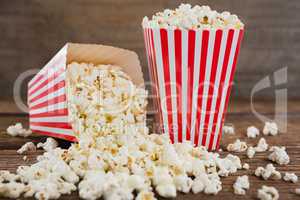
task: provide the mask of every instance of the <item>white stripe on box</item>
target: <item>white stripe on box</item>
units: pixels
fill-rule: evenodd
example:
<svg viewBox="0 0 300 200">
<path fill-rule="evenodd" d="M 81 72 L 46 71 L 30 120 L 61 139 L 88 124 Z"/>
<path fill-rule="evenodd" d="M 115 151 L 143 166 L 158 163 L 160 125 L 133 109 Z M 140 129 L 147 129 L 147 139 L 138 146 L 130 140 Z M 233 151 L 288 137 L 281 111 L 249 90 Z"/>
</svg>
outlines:
<svg viewBox="0 0 300 200">
<path fill-rule="evenodd" d="M 68 45 L 67 44 L 50 60 L 32 79 L 31 79 L 28 84 L 28 85 L 32 87 L 31 84 L 41 75 L 45 73 L 48 69 L 50 67 L 56 62 L 60 60 L 61 58 L 64 63 L 64 65 L 66 64 L 66 60 L 67 48 Z M 61 56 L 65 56 L 63 58 L 63 60 Z"/>
<path fill-rule="evenodd" d="M 65 73 L 63 73 L 55 79 L 50 82 L 43 87 L 41 88 L 33 94 L 31 96 L 30 94 L 29 100 L 33 99 L 34 98 L 40 94 L 46 91 L 55 85 L 63 81 L 64 79 L 65 81 Z"/>
<path fill-rule="evenodd" d="M 175 59 L 174 34 L 174 30 L 168 30 L 168 44 L 169 60 L 170 78 L 171 90 L 171 94 L 172 114 L 173 123 L 172 125 L 174 138 L 174 142 L 177 143 L 178 141 L 178 125 L 177 112 L 178 114 L 177 105 L 177 101 L 176 103 L 177 98 L 176 89 L 177 85 L 176 80 L 176 72 Z"/>
<path fill-rule="evenodd" d="M 63 87 L 64 88 L 60 88 L 60 89 L 48 94 L 48 95 L 45 96 L 38 99 L 30 104 L 28 105 L 31 107 L 32 107 L 41 103 L 43 103 L 54 98 L 59 96 L 63 94 L 65 94 L 65 88 Z"/>
<path fill-rule="evenodd" d="M 57 116 L 55 117 L 42 117 L 36 118 L 32 117 L 30 118 L 30 122 L 64 122 L 68 123 L 69 122 L 68 117 L 69 116 Z"/>
<path fill-rule="evenodd" d="M 235 53 L 236 51 L 239 35 L 239 30 L 234 30 L 234 33 L 231 48 L 228 65 L 226 73 L 226 75 L 223 88 L 221 98 L 222 96 L 218 118 L 216 130 L 216 133 L 219 134 L 222 121 L 222 117 L 224 110 L 226 98 L 227 95 L 230 78 L 231 73 L 233 65 Z M 212 149 L 214 149 L 216 148 L 218 135 L 217 134 L 215 138 L 214 140 Z"/>
<path fill-rule="evenodd" d="M 197 105 L 198 93 L 199 83 L 200 67 L 200 63 L 202 44 L 202 31 L 196 31 L 195 38 L 195 46 L 194 65 L 194 76 L 193 80 L 194 80 L 193 86 L 192 105 L 192 111 L 191 130 L 191 142 L 194 146 L 195 131 L 196 121 L 196 115 L 198 106 Z"/>
<path fill-rule="evenodd" d="M 164 73 L 164 67 L 162 57 L 161 41 L 160 30 L 158 29 L 153 29 L 154 47 L 156 55 L 155 54 L 156 60 L 156 64 L 157 62 L 156 69 L 158 70 L 157 75 L 158 75 L 159 89 L 161 106 L 163 118 L 163 124 L 164 132 L 168 134 L 169 134 L 168 119 L 167 112 L 168 112 L 166 104 L 166 94 L 165 90 Z"/>
<path fill-rule="evenodd" d="M 202 102 L 201 117 L 199 133 L 199 140 L 198 144 L 201 145 L 202 143 L 204 131 L 203 127 L 204 125 L 205 120 L 205 116 L 207 113 L 206 109 L 208 97 L 208 92 L 210 85 L 210 78 L 212 66 L 213 55 L 214 49 L 214 45 L 216 32 L 215 30 L 211 30 L 209 33 L 208 51 L 207 51 L 205 76 L 204 83 L 203 82 L 204 86 L 202 97 Z"/>
<path fill-rule="evenodd" d="M 213 123 L 214 115 L 216 111 L 215 110 L 216 106 L 216 102 L 218 98 L 218 92 L 222 71 L 224 58 L 226 47 L 227 38 L 228 34 L 227 35 L 228 31 L 226 30 L 225 29 L 222 33 L 222 39 L 221 41 L 219 54 L 217 67 L 215 83 L 214 83 L 212 100 L 211 109 L 213 112 L 210 113 L 208 127 L 208 132 L 207 130 L 208 135 L 206 139 L 206 146 L 208 149 L 211 138 Z"/>
<path fill-rule="evenodd" d="M 48 69 L 48 70 L 43 73 L 43 78 L 41 79 L 30 88 L 28 89 L 28 93 L 30 93 L 34 90 L 40 86 L 40 84 L 47 80 L 48 78 L 55 74 L 55 72 L 57 72 L 61 67 L 61 65 L 58 65 L 53 68 Z"/>
<path fill-rule="evenodd" d="M 36 109 L 31 109 L 30 112 L 31 115 L 35 114 L 46 113 L 53 111 L 62 109 L 67 108 L 67 104 L 64 100 L 64 102 L 60 102 L 56 104 L 54 104 L 40 108 Z"/>
<path fill-rule="evenodd" d="M 71 129 L 56 128 L 43 126 L 38 126 L 32 125 L 31 124 L 30 129 L 35 130 L 43 131 L 52 133 L 64 135 L 68 135 L 73 136 L 74 134 L 73 135 L 73 130 Z"/>
<path fill-rule="evenodd" d="M 188 93 L 187 95 L 188 76 L 188 31 L 186 30 L 182 30 L 182 72 L 182 140 L 183 142 L 186 141 L 187 120 L 187 99 Z"/>
</svg>

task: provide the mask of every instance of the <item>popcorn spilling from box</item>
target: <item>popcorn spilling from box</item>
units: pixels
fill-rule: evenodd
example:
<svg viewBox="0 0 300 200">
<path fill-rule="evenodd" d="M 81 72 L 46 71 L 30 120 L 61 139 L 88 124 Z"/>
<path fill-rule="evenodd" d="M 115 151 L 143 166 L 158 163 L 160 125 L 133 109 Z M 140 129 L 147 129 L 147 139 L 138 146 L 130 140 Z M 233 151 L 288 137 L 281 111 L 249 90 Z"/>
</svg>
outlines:
<svg viewBox="0 0 300 200">
<path fill-rule="evenodd" d="M 178 28 L 187 29 L 215 29 L 222 28 L 220 29 L 229 28 L 233 28 L 240 29 L 244 27 L 244 25 L 237 16 L 226 11 L 219 13 L 217 11 L 213 10 L 208 6 L 199 6 L 197 5 L 193 7 L 189 4 L 182 4 L 177 8 L 173 10 L 167 9 L 166 8 L 163 12 L 159 12 L 152 16 L 152 18 L 145 17 L 143 20 L 143 28 L 169 28 L 174 29 Z"/>
<path fill-rule="evenodd" d="M 171 144 L 168 135 L 149 134 L 145 119 L 146 119 L 147 92 L 142 88 L 138 88 L 132 81 L 130 77 L 118 68 L 110 65 L 99 65 L 71 63 L 68 67 L 69 79 L 67 79 L 67 86 L 68 106 L 70 111 L 71 121 L 78 138 L 78 143 L 74 143 L 68 150 L 57 148 L 57 144 L 53 139 L 49 139 L 44 143 L 37 145 L 47 151 L 37 158 L 38 162 L 30 166 L 20 166 L 16 174 L 4 173 L 0 178 L 0 195 L 7 197 L 16 198 L 20 196 L 29 197 L 33 196 L 38 199 L 56 199 L 64 194 L 68 194 L 78 189 L 80 197 L 84 199 L 97 199 L 102 197 L 106 199 L 133 199 L 137 191 L 137 198 L 155 199 L 154 192 L 163 197 L 176 197 L 177 192 L 187 193 L 192 191 L 194 193 L 203 192 L 209 194 L 217 194 L 222 188 L 220 177 L 229 175 L 242 168 L 240 159 L 236 156 L 230 154 L 222 159 L 217 153 L 209 152 L 203 147 L 194 148 L 190 143 Z"/>
</svg>

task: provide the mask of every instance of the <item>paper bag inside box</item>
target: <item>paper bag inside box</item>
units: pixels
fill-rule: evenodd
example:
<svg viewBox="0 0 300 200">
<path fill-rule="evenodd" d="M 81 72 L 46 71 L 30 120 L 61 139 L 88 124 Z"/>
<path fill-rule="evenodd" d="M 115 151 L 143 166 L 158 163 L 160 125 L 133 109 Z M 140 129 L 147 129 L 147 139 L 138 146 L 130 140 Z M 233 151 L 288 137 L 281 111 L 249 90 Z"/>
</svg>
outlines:
<svg viewBox="0 0 300 200">
<path fill-rule="evenodd" d="M 92 63 L 96 65 L 105 64 L 120 66 L 124 72 L 128 74 L 136 85 L 143 86 L 144 82 L 143 76 L 139 60 L 137 55 L 135 52 L 119 48 L 109 46 L 92 44 L 83 44 L 67 43 L 33 78 L 28 85 L 28 101 L 30 121 L 30 129 L 34 132 L 71 141 L 77 141 L 68 118 L 68 110 L 66 92 L 66 68 L 69 63 L 76 62 Z"/>
</svg>

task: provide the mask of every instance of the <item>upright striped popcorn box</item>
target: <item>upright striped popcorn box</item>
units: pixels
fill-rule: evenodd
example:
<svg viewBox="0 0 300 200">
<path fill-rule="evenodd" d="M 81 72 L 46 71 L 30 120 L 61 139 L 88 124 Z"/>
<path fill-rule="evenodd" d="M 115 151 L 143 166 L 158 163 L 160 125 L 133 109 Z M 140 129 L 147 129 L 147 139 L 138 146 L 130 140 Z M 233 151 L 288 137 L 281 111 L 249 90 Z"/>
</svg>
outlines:
<svg viewBox="0 0 300 200">
<path fill-rule="evenodd" d="M 243 26 L 238 28 L 231 27 L 219 28 L 210 27 L 204 28 L 183 28 L 178 25 L 171 26 L 169 21 L 167 21 L 172 14 L 182 12 L 177 10 L 173 11 L 167 10 L 158 14 L 159 22 L 155 24 L 156 17 L 151 20 L 144 19 L 143 26 L 146 51 L 151 79 L 155 86 L 154 93 L 158 96 L 156 103 L 158 106 L 158 116 L 163 132 L 169 134 L 170 138 L 173 142 L 191 141 L 196 146 L 201 145 L 205 146 L 210 150 L 218 149 L 222 132 L 222 128 L 226 112 L 241 42 L 244 30 Z M 166 24 L 160 16 L 164 16 L 166 12 Z"/>
<path fill-rule="evenodd" d="M 74 133 L 74 128 L 70 122 L 70 112 L 68 106 L 67 88 L 66 79 L 68 75 L 66 72 L 68 65 L 73 62 L 84 63 L 92 63 L 96 65 L 102 64 L 120 66 L 124 72 L 131 76 L 132 81 L 139 86 L 144 85 L 143 75 L 138 57 L 134 52 L 127 50 L 109 46 L 90 44 L 80 44 L 68 43 L 35 75 L 28 85 L 28 101 L 30 121 L 30 129 L 34 132 L 71 141 L 76 141 L 76 137 Z"/>
</svg>

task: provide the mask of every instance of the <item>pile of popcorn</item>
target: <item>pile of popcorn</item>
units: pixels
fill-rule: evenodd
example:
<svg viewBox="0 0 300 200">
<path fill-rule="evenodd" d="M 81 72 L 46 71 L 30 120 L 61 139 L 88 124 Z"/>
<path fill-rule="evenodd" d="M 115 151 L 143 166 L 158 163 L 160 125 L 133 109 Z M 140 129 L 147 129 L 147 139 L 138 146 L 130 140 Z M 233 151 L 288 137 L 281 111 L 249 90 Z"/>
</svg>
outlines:
<svg viewBox="0 0 300 200">
<path fill-rule="evenodd" d="M 37 157 L 37 162 L 30 166 L 19 166 L 15 174 L 4 170 L 0 171 L 0 196 L 9 198 L 32 197 L 42 200 L 55 199 L 78 190 L 81 199 L 93 200 L 102 198 L 106 200 L 154 200 L 156 194 L 165 198 L 173 198 L 177 196 L 178 192 L 185 193 L 191 192 L 195 194 L 202 192 L 206 194 L 217 195 L 222 189 L 221 178 L 234 174 L 240 169 L 250 170 L 249 163 L 242 163 L 239 157 L 231 154 L 221 157 L 217 152 L 209 152 L 203 147 L 194 147 L 189 141 L 172 145 L 167 134 L 150 134 L 146 125 L 147 92 L 142 88 L 138 88 L 125 73 L 115 66 L 71 63 L 68 67 L 67 89 L 68 105 L 70 112 L 70 122 L 74 128 L 79 143 L 73 143 L 69 149 L 62 149 L 54 139 L 49 138 L 43 143 L 35 144 L 27 141 L 18 151 L 19 154 L 24 154 L 29 151 L 34 151 L 38 148 L 43 148 L 45 153 Z M 290 160 L 285 148 L 277 146 L 269 147 L 265 139 L 261 138 L 255 148 L 238 139 L 227 147 L 227 152 L 246 152 L 249 158 L 253 158 L 256 152 L 270 151 L 269 160 L 281 165 L 287 165 Z M 258 167 L 255 171 L 254 175 L 265 180 L 272 179 L 296 183 L 299 179 L 295 173 L 286 172 L 284 176 L 270 163 L 263 167 Z M 245 195 L 250 186 L 248 175 L 238 176 L 233 186 L 234 193 L 238 195 Z M 264 186 L 257 192 L 257 197 L 262 200 L 276 200 L 280 197 L 275 187 Z M 277 125 L 273 123 L 266 123 L 263 133 L 267 135 L 278 135 Z M 8 129 L 16 136 L 29 131 L 18 125 Z M 259 132 L 256 127 L 247 128 L 247 135 L 251 138 L 258 136 Z M 234 134 L 234 129 L 232 125 L 227 133 Z M 296 189 L 296 193 L 300 191 Z"/>
<path fill-rule="evenodd" d="M 144 17 L 142 24 L 144 28 L 157 28 L 180 29 L 195 29 L 193 30 L 202 29 L 243 29 L 244 25 L 237 16 L 226 11 L 219 13 L 217 11 L 213 10 L 208 6 L 199 6 L 197 5 L 193 7 L 189 4 L 182 4 L 174 10 L 166 9 L 162 12 L 159 12 L 154 15 L 149 20 L 148 17 Z"/>
</svg>

